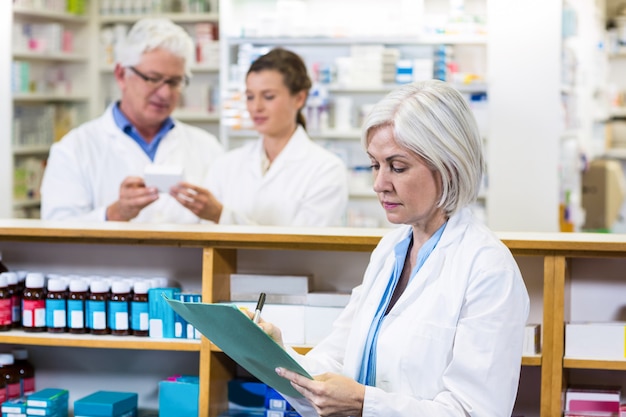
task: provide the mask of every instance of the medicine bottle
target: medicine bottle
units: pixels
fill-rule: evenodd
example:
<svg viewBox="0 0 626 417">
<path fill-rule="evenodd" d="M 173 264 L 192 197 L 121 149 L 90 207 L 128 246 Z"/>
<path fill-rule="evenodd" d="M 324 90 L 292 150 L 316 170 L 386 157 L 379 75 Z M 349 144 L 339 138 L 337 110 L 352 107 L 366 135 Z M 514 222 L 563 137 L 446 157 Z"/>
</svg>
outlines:
<svg viewBox="0 0 626 417">
<path fill-rule="evenodd" d="M 87 325 L 90 332 L 95 335 L 104 335 L 110 333 L 107 324 L 107 303 L 109 296 L 109 286 L 104 280 L 95 280 L 90 283 L 90 293 L 86 303 Z"/>
<path fill-rule="evenodd" d="M 133 287 L 133 292 L 134 292 L 131 303 L 131 327 L 132 333 L 136 336 L 149 336 L 149 311 L 148 296 L 147 294 L 151 284 L 147 281 L 136 281 Z"/>
<path fill-rule="evenodd" d="M 67 308 L 68 328 L 70 333 L 77 334 L 86 333 L 88 330 L 85 321 L 85 315 L 86 301 L 88 297 L 88 287 L 87 282 L 81 279 L 72 279 L 69 284 L 69 293 L 67 303 Z"/>
<path fill-rule="evenodd" d="M 17 273 L 13 272 L 6 272 L 7 279 L 9 286 L 9 290 L 11 294 L 12 306 L 12 327 L 17 328 L 21 327 L 21 308 L 22 296 L 21 291 L 18 290 L 18 277 Z"/>
<path fill-rule="evenodd" d="M 35 371 L 33 365 L 28 360 L 28 351 L 25 349 L 13 349 L 12 353 L 14 357 L 14 365 L 17 369 L 20 376 L 20 396 L 22 397 L 27 396 L 35 392 Z"/>
<path fill-rule="evenodd" d="M 25 286 L 22 299 L 22 323 L 25 332 L 41 332 L 46 330 L 45 300 L 44 281 L 44 274 L 32 272 L 27 274 L 25 282 Z"/>
<path fill-rule="evenodd" d="M 11 293 L 9 289 L 8 281 L 7 276 L 8 272 L 3 272 L 5 273 L 0 273 L 0 331 L 9 331 L 12 327 L 12 306 Z"/>
<path fill-rule="evenodd" d="M 14 399 L 20 397 L 20 379 L 19 370 L 14 365 L 14 358 L 12 354 L 0 354 L 0 379 L 4 380 L 6 384 L 7 399 Z"/>
<path fill-rule="evenodd" d="M 2 252 L 0 252 L 0 273 L 7 272 L 9 272 L 9 270 L 7 266 L 2 262 Z"/>
<path fill-rule="evenodd" d="M 67 323 L 67 306 L 66 302 L 67 294 L 66 295 L 67 285 L 62 278 L 52 278 L 48 279 L 46 301 L 46 324 L 48 332 L 55 333 L 65 332 Z"/>
<path fill-rule="evenodd" d="M 108 312 L 109 312 L 109 325 L 112 335 L 124 336 L 130 334 L 129 324 L 130 290 L 130 286 L 128 282 L 119 280 L 112 283 Z"/>
</svg>

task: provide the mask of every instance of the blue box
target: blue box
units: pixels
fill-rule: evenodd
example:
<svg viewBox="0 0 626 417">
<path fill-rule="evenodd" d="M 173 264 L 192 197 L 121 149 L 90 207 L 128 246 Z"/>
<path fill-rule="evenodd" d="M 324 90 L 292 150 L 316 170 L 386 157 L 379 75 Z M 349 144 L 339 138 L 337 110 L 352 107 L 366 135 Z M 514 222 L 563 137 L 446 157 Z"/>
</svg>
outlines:
<svg viewBox="0 0 626 417">
<path fill-rule="evenodd" d="M 126 392 L 98 391 L 74 402 L 74 413 L 75 417 L 105 417 L 136 416 L 138 403 L 138 397 L 137 393 Z"/>
<path fill-rule="evenodd" d="M 228 382 L 228 396 L 229 408 L 233 410 L 254 411 L 264 411 L 265 407 L 265 400 L 267 385 L 261 382 L 242 379 L 233 379 Z"/>
<path fill-rule="evenodd" d="M 193 416 L 197 416 L 199 408 L 198 404 L 199 398 L 199 378 L 195 376 L 182 376 L 173 381 L 159 381 L 159 417 L 170 417 Z"/>
<path fill-rule="evenodd" d="M 162 338 L 175 338 L 175 313 L 163 297 L 164 294 L 167 298 L 177 300 L 181 291 L 177 288 L 152 288 L 148 290 L 149 316 L 149 337 Z"/>
<path fill-rule="evenodd" d="M 15 399 L 10 399 L 1 404 L 1 410 L 3 414 L 26 414 L 26 398 L 17 398 Z"/>
<path fill-rule="evenodd" d="M 27 401 L 26 403 L 27 407 L 51 407 L 49 408 L 59 407 L 63 404 L 66 409 L 69 399 L 69 391 L 64 389 L 52 388 L 47 388 L 35 392 L 27 397 Z"/>
<path fill-rule="evenodd" d="M 293 411 L 294 409 L 282 395 L 274 389 L 268 386 L 265 397 L 265 407 L 267 410 L 286 411 Z"/>
</svg>

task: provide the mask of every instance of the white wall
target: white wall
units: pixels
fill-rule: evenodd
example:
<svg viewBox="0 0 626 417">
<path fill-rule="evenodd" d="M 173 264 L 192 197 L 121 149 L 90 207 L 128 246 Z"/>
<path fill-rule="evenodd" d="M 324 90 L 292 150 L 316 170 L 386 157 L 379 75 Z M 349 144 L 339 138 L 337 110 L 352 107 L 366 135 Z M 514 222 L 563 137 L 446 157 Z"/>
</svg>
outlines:
<svg viewBox="0 0 626 417">
<path fill-rule="evenodd" d="M 561 112 L 560 107 L 561 1 L 528 0 L 523 2 L 505 1 L 488 1 L 489 42 L 488 49 L 490 125 L 488 135 L 488 164 L 489 184 L 487 204 L 488 222 L 492 229 L 500 231 L 535 231 L 554 232 L 559 230 L 558 217 L 559 190 L 558 183 L 558 153 Z"/>
<path fill-rule="evenodd" d="M 2 130 L 0 137 L 0 218 L 5 218 L 12 217 L 12 175 L 13 170 L 12 165 L 11 136 L 12 112 L 12 103 L 10 91 L 11 55 L 8 51 L 12 51 L 11 40 L 12 14 L 12 1 L 0 1 L 0 28 L 2 28 L 2 32 L 0 32 L 0 51 L 4 51 L 0 55 L 0 126 Z"/>
</svg>

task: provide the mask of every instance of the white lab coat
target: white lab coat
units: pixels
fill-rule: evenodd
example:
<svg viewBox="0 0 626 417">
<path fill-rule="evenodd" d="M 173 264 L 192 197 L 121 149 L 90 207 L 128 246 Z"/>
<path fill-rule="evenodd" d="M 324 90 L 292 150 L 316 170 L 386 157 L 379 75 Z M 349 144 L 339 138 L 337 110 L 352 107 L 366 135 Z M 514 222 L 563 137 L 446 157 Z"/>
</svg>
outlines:
<svg viewBox="0 0 626 417">
<path fill-rule="evenodd" d="M 128 176 L 143 176 L 144 168 L 150 164 L 182 166 L 184 170 L 184 179 L 198 185 L 205 177 L 212 162 L 223 153 L 223 148 L 214 136 L 201 129 L 176 121 L 174 127 L 161 139 L 153 163 L 136 142 L 119 129 L 114 122 L 111 105 L 103 115 L 72 130 L 59 142 L 52 145 L 41 187 L 42 219 L 105 221 L 106 208 L 119 198 L 120 183 Z M 200 219 L 166 193 L 161 193 L 158 200 L 143 209 L 132 222 L 171 223 L 197 223 Z"/>
<path fill-rule="evenodd" d="M 334 154 L 311 141 L 303 128 L 299 125 L 288 143 L 272 163 L 268 171 L 263 176 L 261 159 L 263 150 L 261 138 L 254 142 L 229 151 L 212 166 L 205 185 L 224 206 L 219 224 L 250 224 L 288 226 L 336 226 L 341 224 L 346 211 L 348 195 L 347 170 L 343 162 Z"/>
<path fill-rule="evenodd" d="M 510 416 L 516 396 L 521 362 L 524 328 L 529 312 L 528 294 L 516 263 L 509 251 L 490 231 L 476 220 L 468 208 L 450 218 L 438 244 L 385 319 L 378 338 L 376 373 L 376 387 L 366 387 L 362 417 L 441 417 L 445 416 L 502 417 Z M 289 349 L 290 353 L 313 375 L 325 372 L 340 373 L 356 379 L 360 369 L 363 346 L 373 317 L 391 274 L 394 263 L 394 245 L 410 233 L 410 226 L 405 226 L 392 231 L 383 238 L 373 253 L 361 285 L 354 289 L 350 302 L 334 324 L 332 333 L 304 357 Z M 307 400 L 289 398 L 303 416 L 317 416 Z"/>
</svg>

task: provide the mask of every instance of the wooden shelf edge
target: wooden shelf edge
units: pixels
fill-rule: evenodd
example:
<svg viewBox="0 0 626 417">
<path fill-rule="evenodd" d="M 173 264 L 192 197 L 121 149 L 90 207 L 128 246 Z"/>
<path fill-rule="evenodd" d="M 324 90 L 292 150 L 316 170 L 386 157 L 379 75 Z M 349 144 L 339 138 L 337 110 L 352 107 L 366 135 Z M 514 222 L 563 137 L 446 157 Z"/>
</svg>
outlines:
<svg viewBox="0 0 626 417">
<path fill-rule="evenodd" d="M 564 358 L 563 362 L 564 368 L 577 369 L 587 369 L 610 370 L 626 370 L 626 360 L 597 359 L 573 358 Z"/>
<path fill-rule="evenodd" d="M 522 357 L 522 366 L 541 366 L 542 364 L 542 356 L 540 355 L 526 356 L 526 355 Z"/>
<path fill-rule="evenodd" d="M 18 330 L 13 330 L 0 334 L 0 343 L 5 344 L 31 345 L 57 347 L 101 348 L 114 349 L 153 350 L 168 351 L 183 351 L 200 352 L 200 340 L 167 339 L 158 339 L 145 337 L 129 336 L 118 336 L 106 335 L 100 336 L 85 334 L 87 335 L 77 335 L 61 333 L 29 333 Z"/>
</svg>

